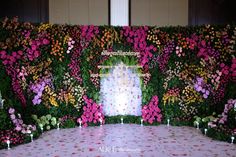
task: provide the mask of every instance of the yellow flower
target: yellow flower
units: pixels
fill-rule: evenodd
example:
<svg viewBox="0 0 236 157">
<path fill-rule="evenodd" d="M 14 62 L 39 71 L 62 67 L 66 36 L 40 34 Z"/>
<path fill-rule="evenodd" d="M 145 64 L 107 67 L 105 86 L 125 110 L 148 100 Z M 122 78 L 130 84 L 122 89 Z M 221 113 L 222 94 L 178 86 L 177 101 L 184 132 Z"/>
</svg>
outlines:
<svg viewBox="0 0 236 157">
<path fill-rule="evenodd" d="M 52 27 L 52 25 L 50 24 L 41 24 L 38 28 L 38 32 L 41 32 L 47 30 L 47 29 Z"/>
<path fill-rule="evenodd" d="M 74 105 L 75 104 L 75 100 L 74 96 L 70 93 L 68 93 L 68 99 L 70 103 Z"/>
<path fill-rule="evenodd" d="M 56 106 L 58 106 L 58 102 L 57 104 L 56 99 L 54 96 L 50 96 L 49 100 L 51 104 L 51 105 Z"/>
</svg>

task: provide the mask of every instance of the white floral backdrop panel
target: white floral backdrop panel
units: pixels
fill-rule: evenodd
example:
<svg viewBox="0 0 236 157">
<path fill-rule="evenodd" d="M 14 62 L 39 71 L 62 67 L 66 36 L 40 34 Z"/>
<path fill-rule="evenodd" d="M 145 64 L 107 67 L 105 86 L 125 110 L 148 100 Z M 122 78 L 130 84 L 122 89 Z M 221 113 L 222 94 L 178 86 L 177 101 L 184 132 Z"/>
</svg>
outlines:
<svg viewBox="0 0 236 157">
<path fill-rule="evenodd" d="M 119 63 L 118 65 L 111 69 L 109 75 L 101 78 L 100 100 L 100 103 L 104 104 L 103 109 L 104 113 L 106 116 L 127 115 L 131 115 L 140 116 L 141 114 L 142 93 L 141 90 L 140 79 L 138 75 L 133 69 L 129 68 L 126 67 L 123 63 Z"/>
</svg>

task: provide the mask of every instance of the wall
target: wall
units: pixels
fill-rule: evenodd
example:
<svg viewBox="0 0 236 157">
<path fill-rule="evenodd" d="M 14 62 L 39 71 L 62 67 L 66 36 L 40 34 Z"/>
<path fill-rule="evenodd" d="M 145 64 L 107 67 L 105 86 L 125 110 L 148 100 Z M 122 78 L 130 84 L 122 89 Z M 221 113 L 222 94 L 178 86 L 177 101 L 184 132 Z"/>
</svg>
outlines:
<svg viewBox="0 0 236 157">
<path fill-rule="evenodd" d="M 235 2 L 235 0 L 189 0 L 189 25 L 193 25 L 212 24 L 220 24 L 235 23 L 236 21 Z"/>
<path fill-rule="evenodd" d="M 217 24 L 236 23 L 236 13 L 234 7 L 235 0 L 131 0 L 131 21 L 132 25 L 155 25 L 159 26 L 172 25 L 186 25 Z M 2 0 L 0 7 L 0 19 L 7 16 L 10 17 L 18 16 L 20 21 L 25 21 L 38 23 L 41 22 L 60 23 L 85 24 L 108 25 L 108 0 Z"/>
<path fill-rule="evenodd" d="M 8 17 L 11 18 L 17 16 L 18 16 L 20 21 L 25 21 L 37 23 L 44 22 L 48 22 L 48 0 L 3 0 L 2 2 L 1 0 L 0 11 L 0 18 Z"/>
<path fill-rule="evenodd" d="M 66 23 L 69 24 L 78 24 L 85 25 L 89 24 L 100 25 L 108 25 L 108 0 L 49 0 L 49 22 L 55 24 L 53 23 L 62 24 Z"/>
<path fill-rule="evenodd" d="M 183 26 L 188 25 L 188 0 L 137 0 L 131 0 L 131 25 L 155 25 L 160 26 L 181 25 Z"/>
</svg>

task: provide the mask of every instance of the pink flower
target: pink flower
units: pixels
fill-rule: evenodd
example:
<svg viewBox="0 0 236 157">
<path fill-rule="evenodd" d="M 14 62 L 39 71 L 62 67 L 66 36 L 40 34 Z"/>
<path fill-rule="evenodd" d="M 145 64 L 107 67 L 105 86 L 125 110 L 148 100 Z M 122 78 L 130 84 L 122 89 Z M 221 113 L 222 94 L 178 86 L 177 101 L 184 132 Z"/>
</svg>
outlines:
<svg viewBox="0 0 236 157">
<path fill-rule="evenodd" d="M 20 126 L 16 126 L 15 130 L 17 131 L 21 131 L 22 128 Z"/>
<path fill-rule="evenodd" d="M 82 122 L 81 118 L 78 118 L 77 121 L 77 123 L 81 123 Z"/>
<path fill-rule="evenodd" d="M 43 39 L 43 43 L 44 45 L 48 45 L 50 43 L 48 39 Z"/>
</svg>

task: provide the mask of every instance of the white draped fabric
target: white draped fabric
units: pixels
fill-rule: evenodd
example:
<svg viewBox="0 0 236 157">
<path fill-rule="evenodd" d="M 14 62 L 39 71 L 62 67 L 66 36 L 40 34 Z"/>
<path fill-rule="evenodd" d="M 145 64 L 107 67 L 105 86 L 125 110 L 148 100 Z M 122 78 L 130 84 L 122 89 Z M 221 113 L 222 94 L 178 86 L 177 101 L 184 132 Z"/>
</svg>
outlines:
<svg viewBox="0 0 236 157">
<path fill-rule="evenodd" d="M 129 1 L 127 0 L 111 0 L 110 4 L 111 6 L 110 16 L 111 20 L 111 25 L 114 26 L 128 26 L 129 24 Z"/>
<path fill-rule="evenodd" d="M 141 93 L 140 79 L 137 73 L 133 72 L 133 70 L 129 68 L 126 68 L 123 63 L 120 63 L 120 64 L 116 66 L 110 71 L 109 76 L 101 78 L 100 100 L 100 102 L 104 105 L 103 108 L 104 114 L 108 116 L 125 115 L 131 115 L 140 116 L 141 114 L 141 97 L 142 91 Z"/>
</svg>

